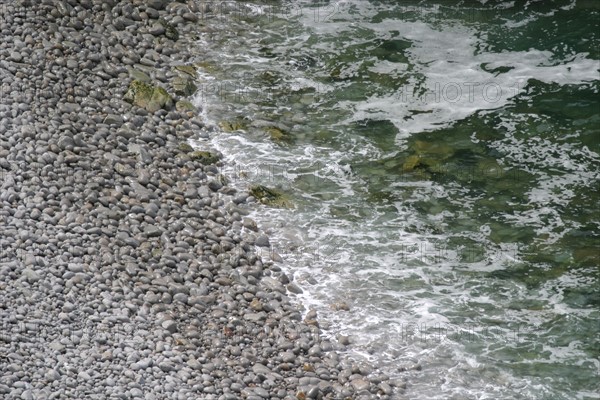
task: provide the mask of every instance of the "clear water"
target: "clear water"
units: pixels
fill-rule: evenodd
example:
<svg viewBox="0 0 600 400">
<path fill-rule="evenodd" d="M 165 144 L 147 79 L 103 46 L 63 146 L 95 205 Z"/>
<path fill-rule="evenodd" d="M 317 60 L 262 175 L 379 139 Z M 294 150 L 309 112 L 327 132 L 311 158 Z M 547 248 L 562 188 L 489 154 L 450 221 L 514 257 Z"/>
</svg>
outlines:
<svg viewBox="0 0 600 400">
<path fill-rule="evenodd" d="M 253 215 L 271 235 L 273 246 L 263 257 L 278 253 L 285 267 L 305 290 L 301 301 L 317 311 L 327 335 L 350 334 L 355 342 L 349 349 L 351 357 L 370 359 L 392 376 L 408 376 L 407 397 L 413 399 L 600 399 L 599 177 L 600 153 L 599 3 L 595 1 L 407 2 L 369 1 L 254 3 L 223 2 L 202 16 L 206 31 L 201 37 L 201 86 L 195 101 L 203 106 L 207 122 L 217 131 L 220 122 L 238 123 L 239 131 L 218 133 L 208 142 L 197 142 L 197 146 L 216 148 L 226 154 L 228 176 L 242 188 L 256 183 L 284 190 L 295 206 L 291 209 L 258 206 Z M 273 140 L 267 128 L 277 127 L 287 134 L 283 140 Z M 337 310 L 330 305 L 345 301 L 351 311 Z M 403 370 L 416 362 L 422 370 Z"/>
</svg>

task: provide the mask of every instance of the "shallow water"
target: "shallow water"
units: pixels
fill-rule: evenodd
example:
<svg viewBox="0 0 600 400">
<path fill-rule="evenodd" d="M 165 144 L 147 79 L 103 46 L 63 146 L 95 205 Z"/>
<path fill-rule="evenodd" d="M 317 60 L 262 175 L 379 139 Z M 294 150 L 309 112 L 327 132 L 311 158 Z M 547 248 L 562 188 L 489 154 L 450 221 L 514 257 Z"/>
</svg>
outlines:
<svg viewBox="0 0 600 400">
<path fill-rule="evenodd" d="M 203 106 L 207 122 L 217 130 L 220 122 L 236 122 L 241 129 L 216 135 L 211 141 L 195 144 L 217 148 L 227 156 L 226 172 L 240 188 L 256 183 L 284 190 L 296 206 L 292 209 L 258 207 L 253 215 L 272 236 L 273 249 L 263 251 L 265 258 L 276 252 L 304 290 L 302 302 L 316 309 L 327 334 L 350 334 L 354 340 L 350 355 L 372 359 L 392 376 L 409 376 L 408 396 L 412 399 L 598 399 L 600 386 L 599 199 L 599 100 L 598 4 L 590 1 L 496 2 L 492 6 L 469 0 L 456 7 L 446 2 L 349 1 L 333 3 L 297 2 L 287 5 L 225 3 L 202 18 L 209 31 L 199 40 L 208 50 L 201 62 L 201 86 L 195 101 Z M 330 305 L 340 301 L 349 304 L 350 311 L 335 311 Z M 284 133 L 281 139 L 271 138 L 274 126 Z M 403 370 L 417 361 L 422 370 Z"/>
</svg>

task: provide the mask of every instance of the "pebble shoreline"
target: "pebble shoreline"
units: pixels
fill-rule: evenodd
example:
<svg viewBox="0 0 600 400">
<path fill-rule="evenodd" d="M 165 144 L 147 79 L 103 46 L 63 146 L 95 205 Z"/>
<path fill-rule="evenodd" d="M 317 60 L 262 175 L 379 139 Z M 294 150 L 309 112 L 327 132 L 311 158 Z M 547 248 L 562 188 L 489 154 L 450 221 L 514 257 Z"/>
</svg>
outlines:
<svg viewBox="0 0 600 400">
<path fill-rule="evenodd" d="M 161 0 L 99 1 L 94 0 L 44 1 L 0 2 L 0 27 L 3 33 L 0 60 L 0 399 L 108 399 L 396 399 L 407 383 L 387 377 L 366 364 L 353 362 L 342 355 L 344 345 L 321 338 L 315 315 L 304 316 L 290 298 L 298 289 L 279 266 L 258 257 L 254 246 L 268 246 L 268 239 L 247 215 L 254 198 L 227 185 L 218 164 L 204 164 L 180 149 L 189 138 L 209 138 L 210 133 L 196 111 L 171 109 L 151 112 L 123 100 L 132 78 L 131 68 L 148 71 L 153 83 L 173 93 L 174 66 L 197 60 L 200 55 L 191 53 L 198 24 L 197 2 L 182 3 Z M 180 36 L 171 40 L 159 19 L 176 28 Z"/>
</svg>

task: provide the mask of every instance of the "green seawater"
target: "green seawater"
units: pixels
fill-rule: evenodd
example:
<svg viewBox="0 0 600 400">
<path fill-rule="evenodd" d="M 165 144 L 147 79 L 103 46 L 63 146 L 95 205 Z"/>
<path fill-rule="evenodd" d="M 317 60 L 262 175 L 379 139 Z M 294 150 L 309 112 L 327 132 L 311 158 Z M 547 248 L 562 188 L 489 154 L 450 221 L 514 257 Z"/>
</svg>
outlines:
<svg viewBox="0 0 600 400">
<path fill-rule="evenodd" d="M 203 37 L 205 71 L 197 100 L 213 124 L 236 121 L 240 130 L 218 134 L 209 144 L 226 153 L 235 185 L 261 184 L 284 191 L 296 206 L 291 209 L 257 207 L 255 218 L 272 232 L 274 247 L 305 292 L 303 302 L 318 309 L 326 332 L 356 335 L 356 344 L 348 354 L 373 360 L 391 375 L 408 376 L 407 399 L 600 399 L 600 181 L 600 64 L 599 41 L 600 1 L 555 0 L 498 2 L 462 1 L 371 1 L 266 3 L 240 3 L 229 12 L 216 12 L 201 22 L 213 30 Z M 350 304 L 351 312 L 333 311 L 329 305 L 339 300 Z M 420 362 L 421 371 L 405 371 L 399 367 L 407 362 Z"/>
</svg>

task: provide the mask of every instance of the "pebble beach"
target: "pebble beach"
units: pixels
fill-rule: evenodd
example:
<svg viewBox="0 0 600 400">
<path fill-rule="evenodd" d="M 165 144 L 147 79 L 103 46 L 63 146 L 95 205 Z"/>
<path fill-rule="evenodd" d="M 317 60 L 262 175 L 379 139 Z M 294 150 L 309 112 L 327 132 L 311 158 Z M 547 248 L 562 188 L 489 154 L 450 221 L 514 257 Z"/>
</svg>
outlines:
<svg viewBox="0 0 600 400">
<path fill-rule="evenodd" d="M 317 313 L 304 309 L 294 297 L 301 289 L 279 264 L 258 256 L 257 247 L 269 247 L 269 239 L 248 215 L 250 207 L 265 207 L 249 193 L 229 186 L 217 150 L 191 148 L 188 139 L 205 139 L 220 132 L 206 128 L 199 111 L 189 102 L 194 92 L 194 68 L 202 59 L 202 49 L 196 44 L 196 33 L 202 29 L 200 4 L 154 0 L 4 1 L 0 6 L 0 246 L 0 398 L 5 399 L 389 399 L 401 398 L 406 382 L 379 373 L 375 367 L 343 356 L 348 339 L 328 340 L 320 332 Z"/>
</svg>

